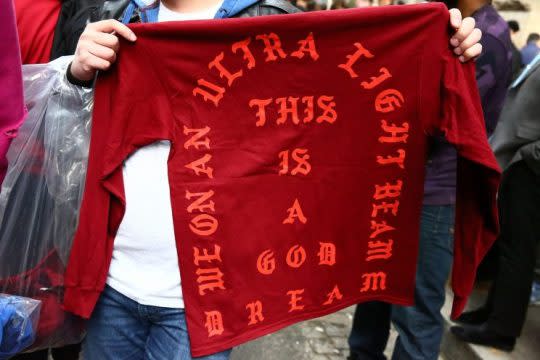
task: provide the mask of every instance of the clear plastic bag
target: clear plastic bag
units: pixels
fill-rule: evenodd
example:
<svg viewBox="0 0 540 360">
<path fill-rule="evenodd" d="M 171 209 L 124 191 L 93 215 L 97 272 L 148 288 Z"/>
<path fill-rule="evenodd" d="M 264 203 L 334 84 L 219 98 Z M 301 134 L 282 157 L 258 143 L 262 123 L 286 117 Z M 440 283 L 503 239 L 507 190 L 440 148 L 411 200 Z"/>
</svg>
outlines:
<svg viewBox="0 0 540 360">
<path fill-rule="evenodd" d="M 2 294 L 0 292 L 0 360 L 8 359 L 14 355 L 29 347 L 35 341 L 37 328 L 40 312 L 41 302 L 36 300 L 17 296 Z"/>
<path fill-rule="evenodd" d="M 23 66 L 25 100 L 29 113 L 8 153 L 9 168 L 0 193 L 0 292 L 28 297 L 42 301 L 42 312 L 36 341 L 32 349 L 62 346 L 80 341 L 83 329 L 81 320 L 63 311 L 61 307 L 62 302 L 64 273 L 77 224 L 78 212 L 82 198 L 87 164 L 93 96 L 92 90 L 74 86 L 67 81 L 65 74 L 72 57 L 64 57 L 47 64 Z"/>
</svg>

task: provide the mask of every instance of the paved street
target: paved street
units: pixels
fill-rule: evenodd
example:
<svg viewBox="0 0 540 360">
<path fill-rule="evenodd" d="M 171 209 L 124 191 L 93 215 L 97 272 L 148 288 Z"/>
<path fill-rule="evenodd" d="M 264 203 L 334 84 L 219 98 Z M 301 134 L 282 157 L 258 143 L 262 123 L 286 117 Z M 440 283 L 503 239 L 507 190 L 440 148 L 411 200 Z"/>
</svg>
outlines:
<svg viewBox="0 0 540 360">
<path fill-rule="evenodd" d="M 339 312 L 320 318 L 301 323 L 282 330 L 276 333 L 262 338 L 235 349 L 231 360 L 345 360 L 348 354 L 347 339 L 352 322 L 354 307 L 350 307 Z M 394 343 L 395 335 L 393 331 L 390 343 Z M 392 350 L 387 348 L 387 352 Z"/>
</svg>

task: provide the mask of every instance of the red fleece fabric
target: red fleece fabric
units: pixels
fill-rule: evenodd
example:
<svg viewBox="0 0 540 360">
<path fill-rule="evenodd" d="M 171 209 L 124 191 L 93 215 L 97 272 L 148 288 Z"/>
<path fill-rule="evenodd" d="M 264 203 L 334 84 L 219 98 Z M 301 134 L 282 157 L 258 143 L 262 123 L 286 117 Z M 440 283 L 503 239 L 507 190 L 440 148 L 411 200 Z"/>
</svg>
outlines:
<svg viewBox="0 0 540 360">
<path fill-rule="evenodd" d="M 23 64 L 32 64 L 45 63 L 49 62 L 55 30 L 61 8 L 62 1 L 58 0 L 15 0 L 14 2 L 17 19 L 17 23 L 22 61 Z"/>
<path fill-rule="evenodd" d="M 473 285 L 476 267 L 495 238 L 498 228 L 495 200 L 500 171 L 488 144 L 475 80 L 474 63 L 460 64 L 449 48 L 448 12 L 442 4 L 337 11 L 254 18 L 134 25 L 137 43 L 122 42 L 117 64 L 97 81 L 88 173 L 79 226 L 66 276 L 65 308 L 89 318 L 106 281 L 115 235 L 126 208 L 121 164 L 136 149 L 159 140 L 172 141 L 168 172 L 184 299 L 193 356 L 201 356 L 223 350 L 303 320 L 327 314 L 356 303 L 375 300 L 408 305 L 414 302 L 414 287 L 426 154 L 430 135 L 443 134 L 459 149 L 459 183 L 453 281 L 455 316 L 461 312 Z"/>
</svg>

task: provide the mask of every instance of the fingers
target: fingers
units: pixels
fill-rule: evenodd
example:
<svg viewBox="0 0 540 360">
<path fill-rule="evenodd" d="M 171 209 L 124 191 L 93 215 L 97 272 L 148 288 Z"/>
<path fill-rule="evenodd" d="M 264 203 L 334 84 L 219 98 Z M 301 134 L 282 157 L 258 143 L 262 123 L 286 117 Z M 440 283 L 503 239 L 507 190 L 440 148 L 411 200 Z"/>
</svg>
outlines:
<svg viewBox="0 0 540 360">
<path fill-rule="evenodd" d="M 107 70 L 111 66 L 110 62 L 95 55 L 89 52 L 85 52 L 84 54 L 81 54 L 81 65 L 82 70 L 88 73 L 94 73 L 98 70 Z"/>
<path fill-rule="evenodd" d="M 457 39 L 458 43 L 459 44 L 455 46 L 458 46 L 471 34 L 475 27 L 475 20 L 471 17 L 466 17 L 468 18 L 463 19 L 460 26 L 452 38 L 453 39 Z M 454 41 L 453 43 L 451 39 L 452 45 L 454 45 Z"/>
<path fill-rule="evenodd" d="M 462 21 L 462 16 L 460 10 L 454 8 L 449 10 L 450 16 L 450 23 L 453 28 L 457 30 L 458 29 L 460 28 Z"/>
<path fill-rule="evenodd" d="M 119 49 L 119 38 L 114 35 L 106 33 L 96 33 L 94 39 L 95 43 L 113 49 L 116 53 Z"/>
<path fill-rule="evenodd" d="M 482 37 L 482 33 L 480 29 L 476 28 L 474 28 L 470 35 L 464 40 L 463 40 L 459 46 L 454 49 L 454 51 L 456 55 L 460 55 L 476 44 L 479 43 Z"/>
<path fill-rule="evenodd" d="M 476 43 L 465 51 L 459 58 L 460 62 L 465 62 L 469 61 L 469 60 L 477 57 L 481 54 L 482 50 L 482 46 L 480 43 Z"/>
<path fill-rule="evenodd" d="M 106 20 L 93 23 L 89 24 L 88 27 L 93 30 L 99 32 L 106 33 L 110 33 L 114 32 L 116 34 L 130 41 L 136 41 L 136 36 L 127 26 L 116 20 L 110 20 Z"/>
<path fill-rule="evenodd" d="M 94 77 L 97 70 L 107 70 L 116 60 L 116 54 L 119 49 L 119 35 L 130 41 L 135 41 L 137 36 L 125 25 L 115 20 L 105 20 L 94 23 L 88 24 L 80 38 L 76 48 L 75 56 L 70 68 L 71 74 L 74 78 L 85 81 L 90 80 Z"/>
<path fill-rule="evenodd" d="M 116 52 L 112 49 L 111 48 L 94 43 L 92 46 L 88 47 L 87 50 L 89 53 L 97 57 L 107 61 L 110 63 L 114 63 L 116 59 Z"/>
</svg>

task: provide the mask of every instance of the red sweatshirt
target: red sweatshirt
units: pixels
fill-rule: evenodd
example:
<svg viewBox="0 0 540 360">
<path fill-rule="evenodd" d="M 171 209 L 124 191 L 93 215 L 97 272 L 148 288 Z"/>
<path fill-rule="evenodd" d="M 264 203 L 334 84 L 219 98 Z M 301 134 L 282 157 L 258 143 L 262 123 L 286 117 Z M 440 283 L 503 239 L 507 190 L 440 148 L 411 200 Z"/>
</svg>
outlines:
<svg viewBox="0 0 540 360">
<path fill-rule="evenodd" d="M 168 172 L 182 284 L 193 356 L 201 356 L 225 349 L 302 320 L 324 315 L 358 302 L 380 300 L 401 304 L 413 304 L 426 149 L 430 135 L 442 133 L 460 151 L 453 287 L 455 295 L 453 316 L 459 315 L 472 288 L 476 267 L 496 236 L 498 227 L 495 198 L 500 172 L 487 142 L 472 62 L 462 66 L 448 47 L 448 13 L 443 4 L 423 5 L 239 19 L 156 24 L 132 26 L 139 39 L 135 44 L 122 43 L 117 64 L 97 82 L 88 174 L 79 225 L 66 276 L 65 308 L 88 318 L 105 284 L 116 232 L 126 208 L 121 164 L 136 149 L 159 140 L 172 141 Z"/>
</svg>

